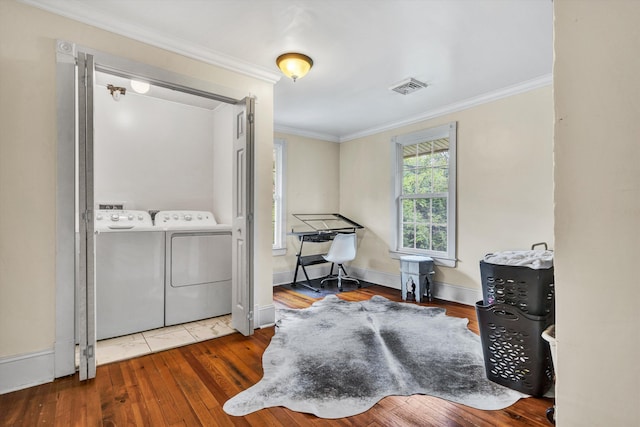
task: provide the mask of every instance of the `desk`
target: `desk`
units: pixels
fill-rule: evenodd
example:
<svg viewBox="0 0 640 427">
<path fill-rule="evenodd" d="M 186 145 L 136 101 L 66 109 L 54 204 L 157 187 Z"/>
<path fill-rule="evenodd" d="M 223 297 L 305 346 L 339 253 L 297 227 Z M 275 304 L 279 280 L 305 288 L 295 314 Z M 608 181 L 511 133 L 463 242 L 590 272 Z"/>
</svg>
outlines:
<svg viewBox="0 0 640 427">
<path fill-rule="evenodd" d="M 330 241 L 339 233 L 352 233 L 364 227 L 353 221 L 337 213 L 330 214 L 293 214 L 294 217 L 305 225 L 297 229 L 293 229 L 289 234 L 297 237 L 300 242 L 300 246 L 297 255 L 296 267 L 293 280 L 290 286 L 300 285 L 319 293 L 319 289 L 313 287 L 309 284 L 310 280 L 306 270 L 306 266 L 329 262 L 324 259 L 323 254 L 303 255 L 304 242 L 320 243 Z M 297 276 L 300 267 L 305 276 L 306 282 L 297 283 Z"/>
</svg>

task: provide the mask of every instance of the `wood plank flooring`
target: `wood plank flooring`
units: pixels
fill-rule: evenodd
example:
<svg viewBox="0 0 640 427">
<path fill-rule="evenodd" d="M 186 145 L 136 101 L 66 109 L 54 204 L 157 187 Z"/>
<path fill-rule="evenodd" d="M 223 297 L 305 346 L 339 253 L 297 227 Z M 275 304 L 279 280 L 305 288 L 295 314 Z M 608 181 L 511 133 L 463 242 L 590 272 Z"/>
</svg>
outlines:
<svg viewBox="0 0 640 427">
<path fill-rule="evenodd" d="M 320 419 L 312 415 L 297 413 L 281 407 L 265 409 L 243 417 L 228 416 L 221 408 L 227 399 L 256 383 L 262 376 L 261 357 L 275 331 L 272 327 L 258 330 L 250 338 L 235 334 L 178 348 L 98 367 L 96 379 L 80 383 L 76 375 L 58 379 L 51 383 L 11 393 L 0 395 L 0 426 L 34 426 L 48 425 L 71 426 L 341 426 L 546 426 L 550 426 L 545 414 L 547 408 L 553 405 L 552 399 L 523 398 L 510 407 L 500 411 L 481 411 L 432 397 L 419 395 L 386 397 L 367 412 L 352 417 L 335 420 Z M 391 300 L 400 301 L 400 291 L 380 286 L 372 286 L 367 288 L 338 295 L 343 299 L 353 301 L 368 299 L 374 295 L 381 295 Z M 276 307 L 303 308 L 309 306 L 315 299 L 275 287 L 273 300 Z M 440 301 L 425 305 L 445 307 L 448 315 L 469 318 L 469 329 L 478 334 L 478 328 L 474 307 Z"/>
</svg>

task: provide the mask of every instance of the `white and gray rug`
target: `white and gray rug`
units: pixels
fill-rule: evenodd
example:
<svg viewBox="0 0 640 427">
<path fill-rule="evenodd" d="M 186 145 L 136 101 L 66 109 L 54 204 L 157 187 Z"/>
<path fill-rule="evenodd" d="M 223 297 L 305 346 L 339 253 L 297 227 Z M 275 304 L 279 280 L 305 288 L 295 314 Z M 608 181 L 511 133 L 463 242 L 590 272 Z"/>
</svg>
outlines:
<svg viewBox="0 0 640 427">
<path fill-rule="evenodd" d="M 277 330 L 263 356 L 264 376 L 258 383 L 227 401 L 223 409 L 230 415 L 241 416 L 268 407 L 283 406 L 295 411 L 315 414 L 322 418 L 338 418 L 351 416 L 366 411 L 385 396 L 423 394 L 438 397 L 479 409 L 493 410 L 508 407 L 525 395 L 492 382 L 486 378 L 480 338 L 467 328 L 468 320 L 446 316 L 444 309 L 394 302 L 378 295 L 361 302 L 346 302 L 331 294 L 308 308 L 280 310 Z"/>
</svg>

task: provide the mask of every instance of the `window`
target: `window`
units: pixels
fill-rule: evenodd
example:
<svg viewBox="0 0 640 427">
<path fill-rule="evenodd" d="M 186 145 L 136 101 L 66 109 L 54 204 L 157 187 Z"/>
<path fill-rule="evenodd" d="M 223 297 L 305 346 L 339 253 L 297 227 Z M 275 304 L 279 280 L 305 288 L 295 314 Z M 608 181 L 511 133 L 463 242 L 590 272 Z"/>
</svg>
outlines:
<svg viewBox="0 0 640 427">
<path fill-rule="evenodd" d="M 285 172 L 286 150 L 286 144 L 284 140 L 274 139 L 273 160 L 273 195 L 272 212 L 273 234 L 273 249 L 274 255 L 284 255 L 286 252 L 286 218 L 285 195 Z"/>
<path fill-rule="evenodd" d="M 421 254 L 444 260 L 455 261 L 456 193 L 456 122 L 406 135 L 397 136 L 392 139 L 396 153 L 394 161 L 395 180 L 394 211 L 396 218 L 395 237 L 396 245 L 395 252 Z"/>
</svg>

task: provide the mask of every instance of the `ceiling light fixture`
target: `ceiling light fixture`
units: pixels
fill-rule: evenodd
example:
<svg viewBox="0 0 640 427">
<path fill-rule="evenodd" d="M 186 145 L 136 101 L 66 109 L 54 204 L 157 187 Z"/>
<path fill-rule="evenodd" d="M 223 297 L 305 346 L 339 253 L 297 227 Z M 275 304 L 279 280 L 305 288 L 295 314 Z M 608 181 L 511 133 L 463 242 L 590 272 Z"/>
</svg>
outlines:
<svg viewBox="0 0 640 427">
<path fill-rule="evenodd" d="M 147 82 L 136 80 L 131 80 L 130 84 L 132 89 L 136 92 L 142 94 L 143 94 L 147 93 L 150 89 L 150 84 Z"/>
<path fill-rule="evenodd" d="M 276 60 L 276 64 L 284 74 L 295 82 L 296 80 L 305 76 L 313 65 L 313 60 L 304 54 L 291 52 L 280 55 Z"/>
</svg>

